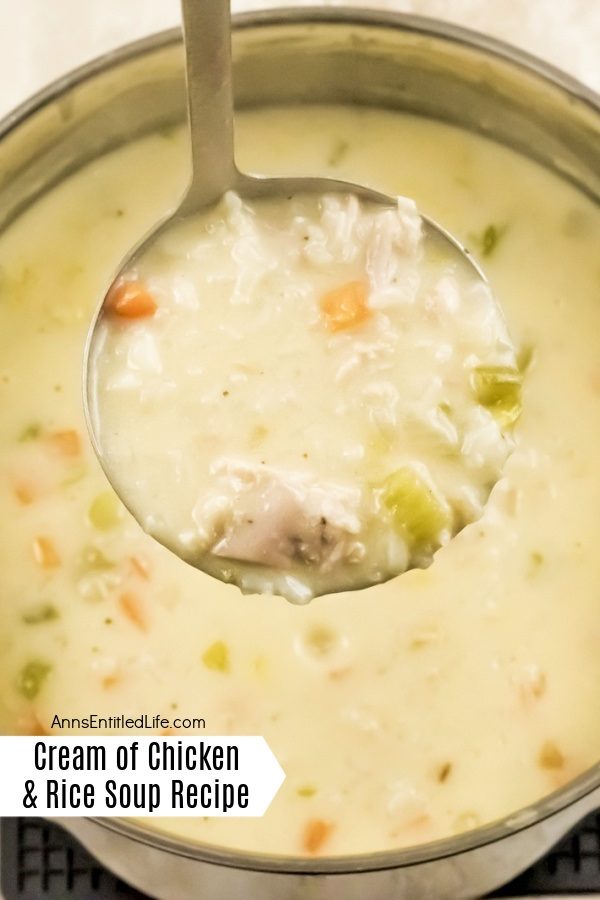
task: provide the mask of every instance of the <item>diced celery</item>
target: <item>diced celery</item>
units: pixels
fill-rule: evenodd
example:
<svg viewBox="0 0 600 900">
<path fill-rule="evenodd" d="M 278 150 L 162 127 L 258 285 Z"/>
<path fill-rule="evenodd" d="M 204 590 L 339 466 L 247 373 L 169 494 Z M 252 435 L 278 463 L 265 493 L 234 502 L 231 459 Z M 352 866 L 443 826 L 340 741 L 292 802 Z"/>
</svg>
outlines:
<svg viewBox="0 0 600 900">
<path fill-rule="evenodd" d="M 529 562 L 527 568 L 527 576 L 530 578 L 537 576 L 544 565 L 545 559 L 544 555 L 540 552 L 536 550 L 531 552 L 529 555 Z"/>
<path fill-rule="evenodd" d="M 521 395 L 522 378 L 519 370 L 506 366 L 479 366 L 472 371 L 472 384 L 475 395 L 479 403 L 490 411 L 500 422 L 505 427 L 514 424 L 520 416 L 522 408 Z"/>
<path fill-rule="evenodd" d="M 41 426 L 38 422 L 33 422 L 24 427 L 20 433 L 18 438 L 19 442 L 23 443 L 35 440 L 40 437 L 42 430 Z"/>
<path fill-rule="evenodd" d="M 384 483 L 382 497 L 384 505 L 392 514 L 396 527 L 403 531 L 412 546 L 429 545 L 436 543 L 441 532 L 449 526 L 451 520 L 449 510 L 435 495 L 431 489 L 412 467 L 406 466 L 388 476 Z"/>
<path fill-rule="evenodd" d="M 23 622 L 28 625 L 35 625 L 55 620 L 59 617 L 59 613 L 54 605 L 49 603 L 45 603 L 31 609 L 22 615 Z"/>
<path fill-rule="evenodd" d="M 224 673 L 229 672 L 230 665 L 229 662 L 229 653 L 227 645 L 222 641 L 219 640 L 210 645 L 206 650 L 202 656 L 202 661 L 207 668 Z"/>
<path fill-rule="evenodd" d="M 17 683 L 17 687 L 19 691 L 26 699 L 31 700 L 35 699 L 39 693 L 47 677 L 52 670 L 52 666 L 43 660 L 35 659 L 30 661 L 23 667 L 18 676 Z"/>
<path fill-rule="evenodd" d="M 346 156 L 350 148 L 349 142 L 341 138 L 337 138 L 333 144 L 327 160 L 329 166 L 334 167 L 339 166 Z"/>
<path fill-rule="evenodd" d="M 16 306 L 25 302 L 27 298 L 28 289 L 34 284 L 37 279 L 37 274 L 33 268 L 29 265 L 24 265 L 20 269 L 10 272 L 3 270 L 0 288 L 4 297 L 9 300 Z"/>
<path fill-rule="evenodd" d="M 91 523 L 94 527 L 101 531 L 105 531 L 110 530 L 118 526 L 122 517 L 122 509 L 120 501 L 114 492 L 110 491 L 105 491 L 98 495 L 92 502 L 88 511 L 88 516 Z"/>
<path fill-rule="evenodd" d="M 250 447 L 256 448 L 263 444 L 269 432 L 265 426 L 261 424 L 257 424 L 249 431 L 248 442 Z"/>
<path fill-rule="evenodd" d="M 321 625 L 315 624 L 306 634 L 304 639 L 306 644 L 307 650 L 316 657 L 325 657 L 334 650 L 338 640 L 335 632 L 325 625 Z"/>
<path fill-rule="evenodd" d="M 517 354 L 517 364 L 520 374 L 523 375 L 528 371 L 534 361 L 535 349 L 532 343 L 525 343 L 520 348 Z"/>
<path fill-rule="evenodd" d="M 297 796 L 304 798 L 310 798 L 314 796 L 317 792 L 317 788 L 311 785 L 305 785 L 297 788 Z"/>
<path fill-rule="evenodd" d="M 79 560 L 79 567 L 82 573 L 86 573 L 104 571 L 114 568 L 115 564 L 111 560 L 107 558 L 103 552 L 93 545 L 90 545 L 83 548 Z"/>
<path fill-rule="evenodd" d="M 69 472 L 65 478 L 60 483 L 61 487 L 66 489 L 80 483 L 86 475 L 88 471 L 87 467 L 83 464 L 78 464 L 71 467 Z"/>
<path fill-rule="evenodd" d="M 496 249 L 506 230 L 506 226 L 498 226 L 492 223 L 486 227 L 480 239 L 482 256 L 486 257 L 490 257 Z"/>
<path fill-rule="evenodd" d="M 175 123 L 167 123 L 158 128 L 156 132 L 160 137 L 168 141 L 172 141 L 178 133 L 180 126 L 179 122 Z"/>
</svg>

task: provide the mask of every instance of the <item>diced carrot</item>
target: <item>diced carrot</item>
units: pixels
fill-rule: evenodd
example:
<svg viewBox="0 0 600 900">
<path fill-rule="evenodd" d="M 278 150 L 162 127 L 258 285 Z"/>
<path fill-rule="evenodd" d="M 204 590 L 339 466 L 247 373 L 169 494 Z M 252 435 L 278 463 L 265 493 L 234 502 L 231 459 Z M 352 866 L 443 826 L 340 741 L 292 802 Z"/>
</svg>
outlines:
<svg viewBox="0 0 600 900">
<path fill-rule="evenodd" d="M 405 828 L 410 829 L 415 829 L 417 830 L 430 827 L 432 821 L 430 816 L 426 814 L 422 814 L 417 816 L 416 816 L 405 823 Z"/>
<path fill-rule="evenodd" d="M 541 768 L 548 769 L 561 769 L 565 763 L 565 759 L 561 751 L 553 741 L 546 741 L 541 748 L 538 757 L 538 763 Z"/>
<path fill-rule="evenodd" d="M 313 819 L 308 821 L 304 829 L 302 842 L 304 850 L 308 853 L 313 855 L 318 854 L 328 839 L 333 830 L 333 824 L 327 821 L 320 819 Z"/>
<path fill-rule="evenodd" d="M 348 677 L 353 671 L 353 667 L 349 666 L 335 668 L 329 671 L 328 674 L 329 679 L 333 681 L 341 681 Z"/>
<path fill-rule="evenodd" d="M 122 680 L 122 676 L 119 674 L 113 673 L 115 674 L 108 675 L 103 678 L 101 683 L 104 690 L 109 690 L 114 687 Z"/>
<path fill-rule="evenodd" d="M 142 557 L 138 555 L 133 555 L 129 559 L 133 571 L 143 579 L 148 580 L 149 576 L 149 567 L 147 561 Z"/>
<path fill-rule="evenodd" d="M 551 770 L 547 772 L 547 779 L 553 790 L 557 790 L 563 787 L 574 779 L 576 775 L 580 773 L 582 768 L 569 767 L 568 768 L 559 770 Z"/>
<path fill-rule="evenodd" d="M 329 329 L 334 332 L 354 327 L 358 325 L 370 317 L 371 311 L 367 304 L 367 287 L 362 281 L 353 281 L 345 284 L 323 295 L 320 301 L 320 308 Z"/>
<path fill-rule="evenodd" d="M 36 492 L 32 485 L 21 481 L 15 483 L 13 488 L 14 494 L 18 501 L 23 505 L 31 505 L 36 498 Z"/>
<path fill-rule="evenodd" d="M 158 307 L 154 298 L 141 281 L 121 281 L 112 286 L 107 296 L 106 305 L 107 310 L 120 317 L 130 319 L 137 319 L 152 316 Z"/>
<path fill-rule="evenodd" d="M 56 451 L 61 455 L 65 457 L 72 458 L 78 456 L 81 451 L 81 443 L 79 435 L 76 430 L 70 430 L 58 431 L 48 435 L 48 440 Z"/>
<path fill-rule="evenodd" d="M 119 598 L 119 605 L 122 611 L 132 624 L 143 631 L 148 631 L 148 623 L 144 608 L 138 596 L 131 593 L 124 593 Z"/>
<path fill-rule="evenodd" d="M 421 842 L 432 832 L 432 820 L 430 816 L 426 814 L 420 814 L 401 823 L 389 833 L 391 837 L 399 841 L 400 845 L 406 845 L 417 841 Z"/>
<path fill-rule="evenodd" d="M 57 568 L 60 564 L 60 558 L 57 552 L 53 541 L 49 538 L 42 536 L 34 538 L 33 545 L 33 552 L 36 562 L 43 568 Z"/>
<path fill-rule="evenodd" d="M 16 730 L 17 734 L 24 736 L 48 736 L 50 732 L 39 720 L 34 713 L 29 713 L 18 719 Z"/>
</svg>

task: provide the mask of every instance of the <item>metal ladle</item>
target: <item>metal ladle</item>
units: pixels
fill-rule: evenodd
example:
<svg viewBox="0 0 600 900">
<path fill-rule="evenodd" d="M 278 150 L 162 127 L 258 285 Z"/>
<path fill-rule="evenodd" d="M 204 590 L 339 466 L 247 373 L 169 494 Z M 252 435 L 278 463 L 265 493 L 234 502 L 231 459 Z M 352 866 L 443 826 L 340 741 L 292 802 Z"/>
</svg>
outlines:
<svg viewBox="0 0 600 900">
<path fill-rule="evenodd" d="M 311 177 L 271 178 L 253 176 L 240 172 L 235 163 L 230 9 L 228 0 L 181 0 L 184 29 L 188 105 L 192 158 L 192 176 L 190 185 L 179 207 L 142 239 L 123 260 L 114 281 L 134 265 L 137 258 L 146 254 L 152 244 L 172 228 L 179 228 L 182 223 L 218 203 L 226 192 L 235 191 L 244 200 L 280 197 L 284 199 L 303 194 L 324 195 L 333 193 L 352 194 L 364 202 L 390 208 L 397 207 L 397 199 L 360 185 L 336 179 Z M 108 292 L 95 313 L 88 336 L 84 358 L 84 404 L 87 423 L 93 447 L 111 484 L 117 484 L 118 480 L 102 447 L 101 432 L 95 408 L 94 361 L 101 349 L 96 340 Z M 425 240 L 429 246 L 436 245 L 447 260 L 468 268 L 471 277 L 487 283 L 485 276 L 468 252 L 449 232 L 427 216 L 422 216 Z"/>
</svg>

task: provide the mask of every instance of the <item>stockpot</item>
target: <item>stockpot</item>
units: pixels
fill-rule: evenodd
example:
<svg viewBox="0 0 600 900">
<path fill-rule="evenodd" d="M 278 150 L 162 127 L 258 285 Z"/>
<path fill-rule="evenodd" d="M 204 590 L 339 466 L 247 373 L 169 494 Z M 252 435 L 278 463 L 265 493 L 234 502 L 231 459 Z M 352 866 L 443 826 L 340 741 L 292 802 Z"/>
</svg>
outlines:
<svg viewBox="0 0 600 900">
<path fill-rule="evenodd" d="M 600 97 L 544 63 L 492 39 L 426 18 L 339 8 L 287 9 L 247 14 L 235 18 L 234 39 L 236 103 L 241 107 L 309 101 L 387 107 L 440 119 L 483 134 L 512 147 L 559 173 L 600 201 Z M 412 848 L 360 856 L 316 859 L 269 857 L 196 844 L 160 835 L 121 819 L 57 818 L 108 868 L 153 897 L 168 900 L 412 900 L 478 897 L 518 874 L 544 852 L 587 812 L 600 804 L 600 764 L 540 802 L 501 821 L 455 837 Z M 54 83 L 6 118 L 0 127 L 0 229 L 44 193 L 93 158 L 151 131 L 181 122 L 185 114 L 182 46 L 179 31 L 169 31 L 110 53 Z"/>
</svg>

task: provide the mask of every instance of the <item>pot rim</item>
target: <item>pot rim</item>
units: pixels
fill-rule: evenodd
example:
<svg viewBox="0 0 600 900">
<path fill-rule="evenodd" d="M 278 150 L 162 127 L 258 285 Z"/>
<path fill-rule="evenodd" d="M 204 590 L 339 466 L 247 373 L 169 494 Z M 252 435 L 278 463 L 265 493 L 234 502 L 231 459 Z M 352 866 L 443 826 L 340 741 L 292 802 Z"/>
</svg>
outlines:
<svg viewBox="0 0 600 900">
<path fill-rule="evenodd" d="M 173 838 L 123 818 L 84 817 L 87 821 L 136 842 L 174 855 L 224 867 L 283 874 L 301 874 L 307 876 L 346 874 L 394 869 L 440 860 L 491 844 L 532 827 L 578 802 L 600 787 L 600 761 L 562 787 L 502 819 L 458 835 L 411 847 L 364 854 L 310 859 L 293 856 L 278 856 L 231 849 L 189 840 Z M 560 69 L 527 52 L 496 38 L 439 19 L 396 12 L 349 7 L 284 6 L 235 14 L 233 18 L 233 31 L 294 24 L 362 26 L 402 31 L 449 42 L 492 56 L 564 92 L 570 99 L 584 104 L 600 117 L 600 95 Z M 20 104 L 0 120 L 0 141 L 5 139 L 35 113 L 73 88 L 122 63 L 181 43 L 181 29 L 171 28 L 120 46 L 64 74 Z"/>
</svg>

